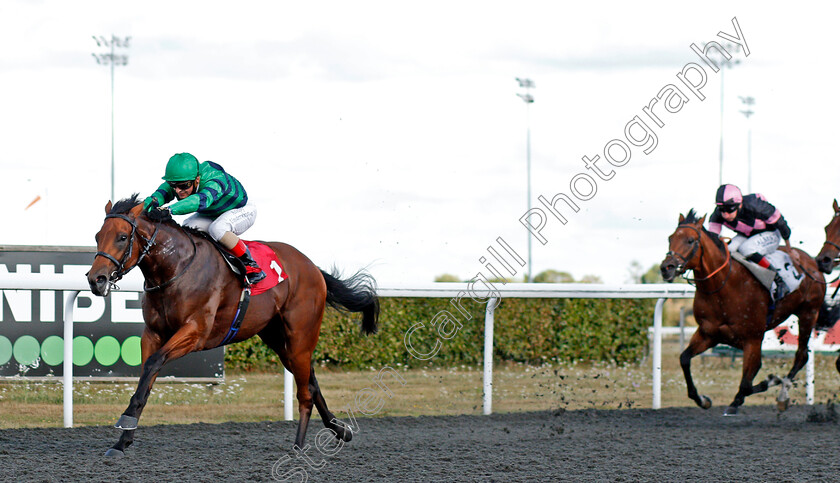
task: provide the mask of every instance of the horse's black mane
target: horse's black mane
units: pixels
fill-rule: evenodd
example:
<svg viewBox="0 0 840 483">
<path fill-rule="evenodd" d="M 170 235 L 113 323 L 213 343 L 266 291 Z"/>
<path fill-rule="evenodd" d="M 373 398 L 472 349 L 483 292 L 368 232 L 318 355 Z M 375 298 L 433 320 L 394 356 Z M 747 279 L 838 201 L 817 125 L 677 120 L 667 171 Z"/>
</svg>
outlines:
<svg viewBox="0 0 840 483">
<path fill-rule="evenodd" d="M 697 217 L 695 210 L 691 208 L 685 217 L 685 219 L 679 224 L 680 226 L 684 225 L 697 223 L 700 220 Z M 723 241 L 720 239 L 719 235 L 713 233 L 706 230 L 705 226 L 702 226 L 702 231 L 711 238 L 714 243 L 723 251 L 725 248 Z"/>
<path fill-rule="evenodd" d="M 139 193 L 134 193 L 131 197 L 117 201 L 112 207 L 109 213 L 112 214 L 125 214 L 136 207 L 138 204 L 143 203 L 143 200 L 139 199 Z M 175 223 L 169 210 L 153 210 L 149 212 L 145 212 L 144 215 L 150 220 L 156 222 L 171 222 Z"/>
<path fill-rule="evenodd" d="M 127 213 L 136 206 L 143 201 L 138 199 L 139 193 L 135 193 L 129 198 L 123 199 L 116 202 L 112 207 L 109 213 L 112 214 L 123 214 Z"/>
</svg>

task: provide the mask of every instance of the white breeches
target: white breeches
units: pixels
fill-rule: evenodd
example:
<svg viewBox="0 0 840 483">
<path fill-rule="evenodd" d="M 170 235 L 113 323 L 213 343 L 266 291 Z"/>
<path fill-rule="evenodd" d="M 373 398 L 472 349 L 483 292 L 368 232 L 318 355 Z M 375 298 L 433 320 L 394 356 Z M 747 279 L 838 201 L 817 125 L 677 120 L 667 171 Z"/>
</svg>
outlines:
<svg viewBox="0 0 840 483">
<path fill-rule="evenodd" d="M 749 237 L 739 234 L 732 239 L 729 245 L 730 250 L 737 251 L 743 255 L 748 256 L 755 253 L 765 256 L 775 251 L 779 246 L 782 239 L 779 230 L 769 232 L 764 232 Z"/>
<path fill-rule="evenodd" d="M 192 228 L 209 233 L 214 240 L 219 241 L 225 232 L 231 232 L 238 236 L 243 233 L 254 224 L 257 213 L 257 209 L 254 203 L 250 199 L 244 207 L 230 210 L 214 218 L 196 213 L 191 216 L 184 221 L 183 225 Z"/>
</svg>

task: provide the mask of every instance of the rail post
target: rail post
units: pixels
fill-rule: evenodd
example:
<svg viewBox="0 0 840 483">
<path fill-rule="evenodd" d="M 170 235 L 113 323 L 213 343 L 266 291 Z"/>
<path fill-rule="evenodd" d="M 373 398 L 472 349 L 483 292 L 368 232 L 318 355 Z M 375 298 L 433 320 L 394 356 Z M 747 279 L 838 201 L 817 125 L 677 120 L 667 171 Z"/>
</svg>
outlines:
<svg viewBox="0 0 840 483">
<path fill-rule="evenodd" d="M 488 415 L 492 413 L 492 396 L 493 362 L 494 315 L 497 298 L 490 298 L 487 302 L 485 317 L 484 364 L 483 387 L 483 414 Z"/>
<path fill-rule="evenodd" d="M 293 376 L 291 372 L 284 368 L 284 416 L 285 420 L 289 421 L 293 420 L 293 389 L 294 385 Z"/>
<path fill-rule="evenodd" d="M 662 298 L 657 300 L 654 315 L 653 348 L 652 362 L 653 370 L 653 392 L 652 409 L 660 409 L 661 405 L 661 371 L 662 349 L 662 315 L 664 303 L 666 299 Z"/>
<path fill-rule="evenodd" d="M 64 350 L 63 361 L 63 395 L 64 427 L 69 428 L 73 426 L 73 312 L 76 298 L 80 292 L 79 290 L 74 290 L 66 293 L 65 297 L 63 346 Z"/>
</svg>

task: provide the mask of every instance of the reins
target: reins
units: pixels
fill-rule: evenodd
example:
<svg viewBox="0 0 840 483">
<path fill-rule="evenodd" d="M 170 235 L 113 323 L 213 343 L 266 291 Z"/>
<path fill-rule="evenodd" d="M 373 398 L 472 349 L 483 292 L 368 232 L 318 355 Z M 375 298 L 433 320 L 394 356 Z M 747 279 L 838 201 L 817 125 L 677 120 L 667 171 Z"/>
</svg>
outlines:
<svg viewBox="0 0 840 483">
<path fill-rule="evenodd" d="M 840 252 L 840 245 L 829 240 L 825 240 L 823 247 L 827 244 L 833 246 Z M 828 282 L 820 282 L 816 279 L 817 282 L 826 284 L 828 286 L 836 281 L 840 280 L 840 274 L 835 279 Z M 833 293 L 831 298 L 834 299 L 840 289 L 840 283 L 835 289 L 834 293 Z M 813 276 L 803 270 L 804 273 L 813 279 Z M 835 217 L 840 216 L 840 215 L 836 214 L 835 213 Z"/>
<path fill-rule="evenodd" d="M 702 293 L 709 294 L 713 294 L 723 289 L 732 271 L 731 260 L 731 256 L 728 245 L 724 244 L 724 249 L 726 253 L 726 260 L 723 264 L 708 275 L 702 278 L 689 278 L 682 274 L 681 275 L 689 284 L 698 288 Z M 710 279 L 720 272 L 726 266 L 730 267 L 720 287 L 712 291 L 704 291 L 699 289 L 696 284 L 699 281 L 705 281 Z M 694 256 L 699 245 L 701 252 L 700 257 L 701 261 L 704 254 L 704 250 L 701 243 L 702 237 L 700 230 L 690 225 L 683 225 L 682 228 L 689 228 L 695 231 L 698 237 L 698 242 L 687 258 L 684 257 L 678 253 L 672 251 L 668 251 L 668 255 L 672 255 L 681 258 L 684 262 L 680 268 L 686 265 Z"/>
</svg>

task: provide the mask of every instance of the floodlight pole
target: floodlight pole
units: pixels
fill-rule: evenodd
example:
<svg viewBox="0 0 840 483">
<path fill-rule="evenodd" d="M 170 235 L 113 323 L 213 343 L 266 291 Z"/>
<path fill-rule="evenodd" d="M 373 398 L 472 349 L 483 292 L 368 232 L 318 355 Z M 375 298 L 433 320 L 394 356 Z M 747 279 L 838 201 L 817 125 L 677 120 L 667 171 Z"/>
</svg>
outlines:
<svg viewBox="0 0 840 483">
<path fill-rule="evenodd" d="M 531 148 L 530 123 L 529 106 L 534 102 L 534 98 L 530 91 L 531 88 L 535 88 L 535 84 L 532 79 L 522 78 L 516 78 L 520 88 L 525 88 L 525 93 L 517 93 L 517 96 L 521 98 L 526 104 L 526 125 L 527 129 L 526 142 L 526 160 L 527 182 L 527 213 L 530 212 L 532 206 L 531 201 Z M 528 263 L 528 269 L 526 282 L 533 282 L 532 252 L 532 245 L 531 234 L 529 233 L 527 239 Z"/>
<path fill-rule="evenodd" d="M 714 56 L 720 59 L 720 77 L 721 81 L 720 94 L 720 125 L 719 148 L 719 180 L 718 185 L 722 185 L 723 181 L 722 170 L 723 172 L 724 143 L 724 73 L 726 68 L 731 68 L 735 65 L 739 64 L 741 60 L 737 60 L 726 59 L 720 51 L 714 49 L 708 53 L 711 54 L 714 52 Z M 726 42 L 721 46 L 728 52 L 732 52 L 736 53 L 740 51 L 740 46 L 730 42 Z M 704 48 L 706 44 L 703 44 Z"/>
<path fill-rule="evenodd" d="M 121 47 L 128 48 L 131 37 L 129 36 L 122 39 L 117 37 L 112 34 L 110 40 L 103 36 L 93 37 L 99 47 L 105 46 L 110 48 L 110 54 L 92 54 L 96 60 L 98 64 L 109 64 L 110 68 L 111 84 L 111 202 L 115 201 L 115 146 L 114 123 L 114 107 L 115 65 L 119 63 L 121 65 L 126 65 L 128 61 L 128 55 L 115 56 L 115 47 Z"/>
<path fill-rule="evenodd" d="M 738 96 L 742 102 L 746 106 L 746 110 L 739 111 L 747 118 L 748 130 L 747 160 L 748 168 L 748 176 L 747 191 L 752 193 L 751 184 L 752 171 L 751 162 L 751 128 L 750 117 L 754 112 L 751 107 L 755 104 L 755 98 L 747 96 L 749 97 Z"/>
</svg>

